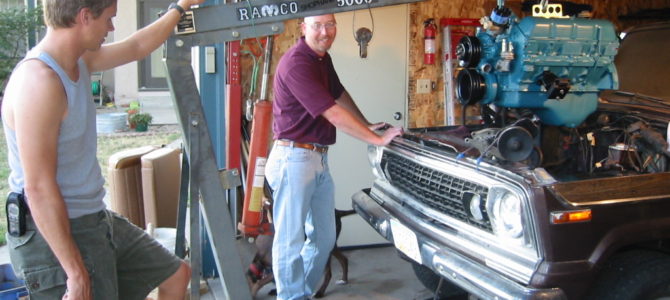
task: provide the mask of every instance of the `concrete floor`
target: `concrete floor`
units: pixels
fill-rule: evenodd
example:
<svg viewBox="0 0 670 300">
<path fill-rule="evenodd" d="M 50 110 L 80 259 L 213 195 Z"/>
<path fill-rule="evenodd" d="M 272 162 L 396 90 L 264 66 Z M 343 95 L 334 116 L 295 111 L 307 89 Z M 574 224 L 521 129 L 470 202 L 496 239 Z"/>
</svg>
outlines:
<svg viewBox="0 0 670 300">
<path fill-rule="evenodd" d="M 349 282 L 345 285 L 338 285 L 334 282 L 341 277 L 341 267 L 334 259 L 332 263 L 333 276 L 323 299 L 383 300 L 423 300 L 432 299 L 432 293 L 423 287 L 414 274 L 410 264 L 398 256 L 395 248 L 390 246 L 372 247 L 344 251 L 344 255 L 349 259 Z M 210 279 L 207 283 L 211 286 L 202 293 L 200 299 L 205 300 L 228 300 L 225 295 L 218 279 Z M 275 296 L 268 295 L 269 291 L 275 287 L 271 282 L 260 290 L 255 299 L 262 300 L 275 299 Z M 7 246 L 1 246 L 0 251 L 0 264 L 10 263 Z M 244 260 L 243 264 L 246 268 L 255 252 L 249 245 L 249 250 L 242 254 Z"/>
<path fill-rule="evenodd" d="M 389 246 L 351 250 L 343 252 L 349 260 L 349 283 L 345 285 L 338 285 L 334 282 L 341 277 L 341 269 L 338 263 L 333 262 L 333 277 L 326 291 L 326 296 L 320 299 L 383 300 L 423 300 L 432 299 L 432 293 L 424 288 L 414 275 L 410 264 L 398 257 L 395 248 Z M 212 279 L 207 282 L 210 286 L 208 290 L 201 294 L 200 300 L 227 300 L 220 285 L 220 280 Z M 268 300 L 275 299 L 275 296 L 269 295 L 269 291 L 275 287 L 271 282 L 260 290 L 255 299 L 260 300 Z M 0 248 L 0 264 L 9 263 L 9 259 L 6 245 Z"/>
<path fill-rule="evenodd" d="M 432 293 L 425 289 L 414 275 L 410 263 L 401 259 L 397 254 L 394 247 L 388 246 L 351 250 L 343 252 L 349 260 L 349 283 L 345 285 L 338 285 L 334 282 L 341 277 L 341 266 L 333 260 L 333 277 L 326 291 L 326 295 L 321 299 L 383 300 L 421 300 L 432 299 Z M 219 280 L 209 280 L 210 291 L 200 296 L 202 300 L 226 299 L 220 287 Z M 275 287 L 271 282 L 260 290 L 255 299 L 262 300 L 276 299 L 275 297 L 267 293 Z"/>
</svg>

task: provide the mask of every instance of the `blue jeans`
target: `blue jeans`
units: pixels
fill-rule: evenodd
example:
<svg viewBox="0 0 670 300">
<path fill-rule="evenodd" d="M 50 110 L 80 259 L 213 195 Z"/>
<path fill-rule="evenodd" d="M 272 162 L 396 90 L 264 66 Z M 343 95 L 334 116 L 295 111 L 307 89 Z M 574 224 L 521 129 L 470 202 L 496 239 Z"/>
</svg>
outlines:
<svg viewBox="0 0 670 300">
<path fill-rule="evenodd" d="M 273 215 L 275 232 L 272 251 L 274 276 L 277 289 L 277 299 L 283 300 L 308 298 L 313 294 L 318 283 L 323 275 L 324 269 L 336 240 L 334 209 L 334 186 L 327 162 L 327 154 L 300 148 L 275 145 L 268 159 L 265 175 L 273 192 Z"/>
</svg>

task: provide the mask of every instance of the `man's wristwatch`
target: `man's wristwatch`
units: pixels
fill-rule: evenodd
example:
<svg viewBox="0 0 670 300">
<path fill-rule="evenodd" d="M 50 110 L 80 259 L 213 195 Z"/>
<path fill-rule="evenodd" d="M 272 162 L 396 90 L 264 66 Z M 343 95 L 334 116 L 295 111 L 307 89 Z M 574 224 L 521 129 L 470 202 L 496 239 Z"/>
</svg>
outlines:
<svg viewBox="0 0 670 300">
<path fill-rule="evenodd" d="M 168 10 L 175 9 L 180 12 L 180 16 L 184 16 L 184 15 L 186 12 L 184 8 L 183 8 L 175 2 L 173 2 L 169 5 Z"/>
</svg>

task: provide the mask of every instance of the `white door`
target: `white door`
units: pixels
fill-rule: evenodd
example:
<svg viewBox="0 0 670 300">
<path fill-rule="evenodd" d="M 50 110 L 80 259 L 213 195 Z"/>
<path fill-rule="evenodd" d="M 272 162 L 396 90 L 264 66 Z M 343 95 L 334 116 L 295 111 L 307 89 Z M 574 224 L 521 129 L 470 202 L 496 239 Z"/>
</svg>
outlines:
<svg viewBox="0 0 670 300">
<path fill-rule="evenodd" d="M 377 8 L 371 10 L 374 21 L 374 29 L 373 36 L 368 46 L 367 58 L 359 58 L 359 47 L 354 38 L 354 31 L 361 27 L 373 29 L 369 10 L 364 10 L 336 14 L 338 26 L 337 38 L 329 52 L 341 81 L 368 120 L 372 122 L 387 122 L 397 126 L 405 126 L 407 90 L 408 40 L 408 5 L 399 5 Z M 351 209 L 351 196 L 362 189 L 370 187 L 373 181 L 373 177 L 367 158 L 367 144 L 338 131 L 336 145 L 329 151 L 329 161 L 336 188 L 335 199 L 337 209 Z M 343 228 L 338 241 L 339 246 L 367 245 L 387 242 L 357 214 L 343 218 Z M 395 113 L 400 113 L 402 117 L 398 120 L 393 119 Z"/>
</svg>

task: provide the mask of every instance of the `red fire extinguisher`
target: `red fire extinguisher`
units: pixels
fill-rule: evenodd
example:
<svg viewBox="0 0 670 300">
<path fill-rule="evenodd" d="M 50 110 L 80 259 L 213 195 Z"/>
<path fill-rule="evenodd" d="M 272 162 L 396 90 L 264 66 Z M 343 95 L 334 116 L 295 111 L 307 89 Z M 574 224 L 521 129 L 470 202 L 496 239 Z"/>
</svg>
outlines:
<svg viewBox="0 0 670 300">
<path fill-rule="evenodd" d="M 436 36 L 437 28 L 433 18 L 424 21 L 424 64 L 431 65 L 435 64 L 436 50 Z"/>
</svg>

